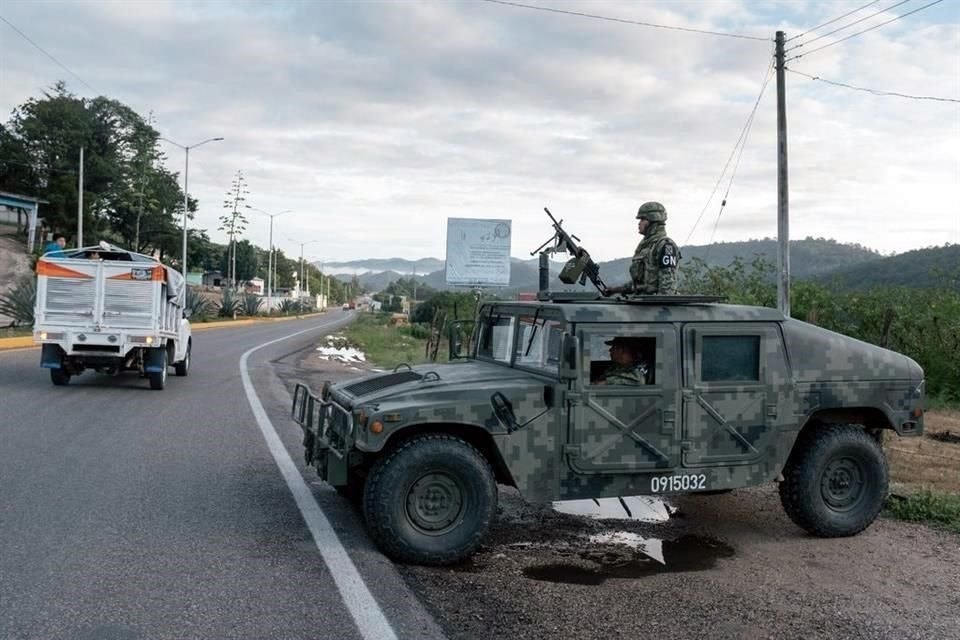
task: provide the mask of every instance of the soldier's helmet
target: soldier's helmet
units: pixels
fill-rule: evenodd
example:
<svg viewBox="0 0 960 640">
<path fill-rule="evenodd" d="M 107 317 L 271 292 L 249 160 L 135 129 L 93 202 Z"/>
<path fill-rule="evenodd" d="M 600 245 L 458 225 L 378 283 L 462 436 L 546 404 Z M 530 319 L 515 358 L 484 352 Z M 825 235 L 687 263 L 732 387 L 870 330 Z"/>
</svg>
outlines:
<svg viewBox="0 0 960 640">
<path fill-rule="evenodd" d="M 666 222 L 667 218 L 667 213 L 665 208 L 661 203 L 652 201 L 644 203 L 640 206 L 636 217 L 638 219 L 646 219 L 652 222 Z"/>
</svg>

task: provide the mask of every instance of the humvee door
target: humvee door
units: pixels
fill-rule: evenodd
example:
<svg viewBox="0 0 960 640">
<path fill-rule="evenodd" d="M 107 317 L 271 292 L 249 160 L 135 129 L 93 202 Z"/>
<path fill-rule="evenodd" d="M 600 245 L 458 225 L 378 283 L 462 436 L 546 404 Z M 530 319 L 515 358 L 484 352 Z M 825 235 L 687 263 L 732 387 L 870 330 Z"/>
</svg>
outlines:
<svg viewBox="0 0 960 640">
<path fill-rule="evenodd" d="M 791 418 L 790 400 L 793 392 L 779 328 L 776 324 L 751 323 L 737 324 L 704 323 L 684 325 L 685 367 L 683 393 L 683 467 L 741 465 L 758 461 L 765 455 L 781 422 Z"/>
<path fill-rule="evenodd" d="M 672 324 L 586 325 L 578 325 L 578 334 L 582 345 L 580 369 L 579 391 L 568 395 L 569 426 L 568 443 L 564 450 L 571 469 L 578 473 L 622 473 L 671 470 L 679 464 L 679 430 L 680 374 L 677 330 Z M 617 366 L 611 359 L 611 346 L 606 343 L 614 338 L 625 339 L 642 354 L 643 367 L 632 367 L 622 375 L 611 375 L 611 369 Z"/>
</svg>

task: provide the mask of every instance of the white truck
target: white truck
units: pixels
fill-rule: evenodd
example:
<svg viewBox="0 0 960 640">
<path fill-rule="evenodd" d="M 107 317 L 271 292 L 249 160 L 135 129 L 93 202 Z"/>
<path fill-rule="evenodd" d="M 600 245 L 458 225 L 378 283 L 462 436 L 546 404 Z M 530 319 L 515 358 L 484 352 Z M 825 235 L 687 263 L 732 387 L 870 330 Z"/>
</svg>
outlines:
<svg viewBox="0 0 960 640">
<path fill-rule="evenodd" d="M 185 305 L 186 289 L 183 276 L 153 258 L 101 242 L 99 246 L 47 253 L 38 260 L 34 339 L 42 347 L 41 366 L 50 369 L 52 383 L 59 386 L 68 384 L 71 377 L 90 369 L 113 375 L 133 369 L 147 379 L 152 389 L 159 390 L 165 388 L 169 366 L 173 366 L 178 376 L 187 376 L 191 363 L 192 334 Z"/>
</svg>

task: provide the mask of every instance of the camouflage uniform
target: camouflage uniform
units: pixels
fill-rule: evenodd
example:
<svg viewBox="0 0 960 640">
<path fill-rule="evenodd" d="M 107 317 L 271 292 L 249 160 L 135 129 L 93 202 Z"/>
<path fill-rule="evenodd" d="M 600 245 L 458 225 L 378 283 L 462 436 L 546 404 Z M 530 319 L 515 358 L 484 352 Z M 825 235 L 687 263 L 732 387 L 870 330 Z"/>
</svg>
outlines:
<svg viewBox="0 0 960 640">
<path fill-rule="evenodd" d="M 628 367 L 624 367 L 614 366 L 607 370 L 604 374 L 597 382 L 608 385 L 626 385 L 639 386 L 647 384 L 648 369 L 645 363 L 640 362 Z"/>
<path fill-rule="evenodd" d="M 637 214 L 637 219 L 649 219 L 649 225 L 645 231 L 643 240 L 637 246 L 630 268 L 631 283 L 625 285 L 625 290 L 630 293 L 671 295 L 677 292 L 677 270 L 681 256 L 678 246 L 666 235 L 665 224 L 668 215 L 662 204 L 655 202 L 647 202 L 640 207 Z"/>
</svg>

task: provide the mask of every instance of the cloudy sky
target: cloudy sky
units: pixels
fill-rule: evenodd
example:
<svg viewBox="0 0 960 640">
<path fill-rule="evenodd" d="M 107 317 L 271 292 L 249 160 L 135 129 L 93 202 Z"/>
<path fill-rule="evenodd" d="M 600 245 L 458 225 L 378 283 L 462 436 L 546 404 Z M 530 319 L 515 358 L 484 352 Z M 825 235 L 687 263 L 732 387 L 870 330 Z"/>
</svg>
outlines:
<svg viewBox="0 0 960 640">
<path fill-rule="evenodd" d="M 550 234 L 542 208 L 548 205 L 601 261 L 631 254 L 637 241 L 634 215 L 641 202 L 658 199 L 669 208 L 669 233 L 683 245 L 776 235 L 776 85 L 770 81 L 759 104 L 722 217 L 717 217 L 733 163 L 711 201 L 710 197 L 756 102 L 770 65 L 775 30 L 782 29 L 798 48 L 787 68 L 831 81 L 902 94 L 960 99 L 960 1 L 948 0 L 818 52 L 813 50 L 928 4 L 932 0 L 910 0 L 870 18 L 897 0 L 882 0 L 805 36 L 804 31 L 863 6 L 867 1 L 531 1 L 527 4 L 628 20 L 748 36 L 755 39 L 726 37 L 607 21 L 475 0 L 351 2 L 320 1 L 253 2 L 1 0 L 0 14 L 83 80 L 76 79 L 0 21 L 0 116 L 61 79 L 79 96 L 108 95 L 145 114 L 154 111 L 161 134 L 186 145 L 217 135 L 227 139 L 191 152 L 190 192 L 200 200 L 199 225 L 221 240 L 216 228 L 224 194 L 238 168 L 248 177 L 251 205 L 270 211 L 294 210 L 276 219 L 275 238 L 288 254 L 299 255 L 298 242 L 311 241 L 304 252 L 313 259 L 342 260 L 364 257 L 443 257 L 447 217 L 510 218 L 513 222 L 512 254 L 524 258 Z M 787 73 L 791 237 L 824 236 L 890 253 L 960 241 L 960 103 L 873 95 Z M 267 217 L 252 215 L 248 238 L 267 246 Z M 184 152 L 168 145 L 168 164 L 180 171 Z M 867 20 L 812 43 L 813 38 L 862 18 Z"/>
</svg>

